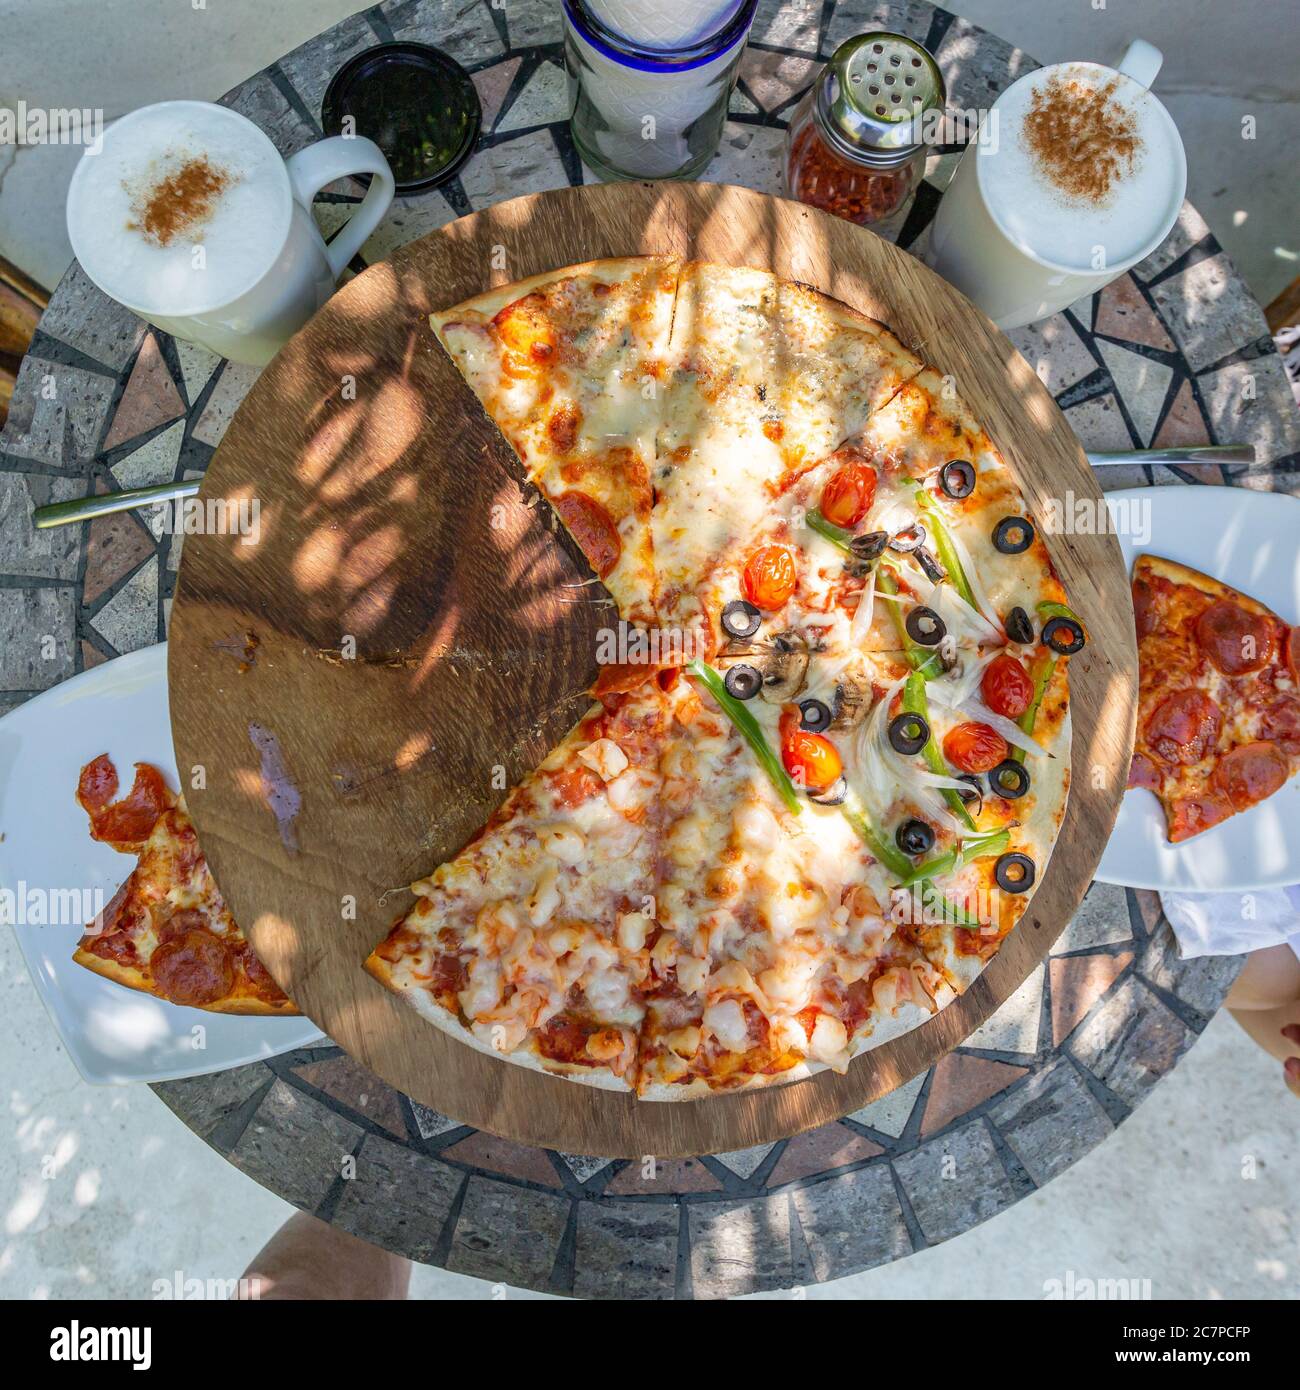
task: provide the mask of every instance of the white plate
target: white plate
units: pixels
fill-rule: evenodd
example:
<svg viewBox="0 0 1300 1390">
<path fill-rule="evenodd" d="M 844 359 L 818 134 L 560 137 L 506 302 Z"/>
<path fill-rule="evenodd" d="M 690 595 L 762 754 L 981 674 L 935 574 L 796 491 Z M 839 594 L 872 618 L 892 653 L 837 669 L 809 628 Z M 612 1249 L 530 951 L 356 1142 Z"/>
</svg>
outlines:
<svg viewBox="0 0 1300 1390">
<path fill-rule="evenodd" d="M 1270 606 L 1286 623 L 1300 622 L 1300 499 L 1228 486 L 1168 485 L 1106 493 L 1126 563 L 1130 569 L 1137 555 L 1148 552 L 1189 565 Z M 1300 883 L 1300 778 L 1294 777 L 1273 796 L 1216 827 L 1177 845 L 1167 843 L 1165 815 L 1153 793 L 1139 788 L 1128 791 L 1095 877 L 1103 881 L 1137 888 L 1237 892 Z M 1130 525 L 1117 505 L 1129 509 Z"/>
<path fill-rule="evenodd" d="M 46 915 L 73 916 L 67 890 L 102 892 L 105 905 L 135 865 L 136 860 L 90 838 L 88 818 L 74 798 L 81 766 L 105 751 L 114 759 L 125 787 L 129 788 L 137 760 L 157 765 L 174 789 L 178 785 L 168 709 L 165 645 L 157 645 L 92 669 L 23 704 L 0 722 L 0 887 L 17 895 L 21 884 L 47 902 Z M 168 1003 L 109 982 L 70 959 L 85 924 L 81 915 L 57 925 L 34 925 L 24 919 L 37 914 L 21 906 L 13 927 L 36 987 L 76 1066 L 86 1080 L 98 1084 L 159 1081 L 219 1071 L 317 1042 L 324 1037 L 309 1019 L 222 1016 Z"/>
</svg>

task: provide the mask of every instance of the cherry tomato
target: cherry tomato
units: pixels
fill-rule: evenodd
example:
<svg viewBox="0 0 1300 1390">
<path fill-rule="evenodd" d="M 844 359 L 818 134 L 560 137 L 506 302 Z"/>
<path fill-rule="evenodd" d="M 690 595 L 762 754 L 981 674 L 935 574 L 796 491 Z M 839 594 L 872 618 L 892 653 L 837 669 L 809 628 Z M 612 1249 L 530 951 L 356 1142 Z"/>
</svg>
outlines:
<svg viewBox="0 0 1300 1390">
<path fill-rule="evenodd" d="M 865 462 L 853 461 L 839 468 L 824 486 L 821 497 L 820 510 L 828 521 L 845 528 L 852 527 L 865 516 L 873 504 L 877 483 L 877 471 Z"/>
<path fill-rule="evenodd" d="M 981 687 L 984 703 L 996 713 L 1012 719 L 1018 718 L 1028 708 L 1033 696 L 1033 684 L 1020 662 L 1008 653 L 1000 653 L 983 672 Z"/>
<path fill-rule="evenodd" d="M 943 741 L 943 752 L 948 762 L 960 771 L 972 773 L 987 773 L 1008 757 L 1008 746 L 1006 740 L 986 723 L 968 722 L 957 726 L 948 732 Z"/>
<path fill-rule="evenodd" d="M 794 558 L 789 550 L 780 545 L 767 545 L 760 548 L 751 555 L 744 569 L 742 580 L 742 591 L 745 598 L 759 608 L 769 611 L 781 609 L 794 593 L 797 580 Z"/>
<path fill-rule="evenodd" d="M 808 732 L 800 727 L 801 713 L 797 705 L 783 706 L 780 724 L 782 762 L 797 786 L 812 793 L 828 790 L 842 774 L 842 761 L 834 745 L 822 735 Z"/>
</svg>

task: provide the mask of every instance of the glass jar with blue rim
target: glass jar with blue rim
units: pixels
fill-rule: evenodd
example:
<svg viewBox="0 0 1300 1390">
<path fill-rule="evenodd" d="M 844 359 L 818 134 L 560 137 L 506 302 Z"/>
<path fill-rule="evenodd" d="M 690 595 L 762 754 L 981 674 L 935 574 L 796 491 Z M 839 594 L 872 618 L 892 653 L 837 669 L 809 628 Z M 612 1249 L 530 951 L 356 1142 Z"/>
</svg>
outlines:
<svg viewBox="0 0 1300 1390">
<path fill-rule="evenodd" d="M 586 0 L 563 0 L 571 127 L 575 144 L 585 164 L 602 179 L 682 179 L 694 177 L 708 164 L 720 141 L 738 65 L 757 6 L 755 0 Z"/>
</svg>

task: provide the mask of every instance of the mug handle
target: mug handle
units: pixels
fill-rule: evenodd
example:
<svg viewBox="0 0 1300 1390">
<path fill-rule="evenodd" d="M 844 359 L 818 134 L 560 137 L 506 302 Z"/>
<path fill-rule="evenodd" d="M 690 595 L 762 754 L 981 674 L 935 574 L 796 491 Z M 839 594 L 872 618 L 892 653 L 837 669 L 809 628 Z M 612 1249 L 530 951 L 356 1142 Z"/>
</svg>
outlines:
<svg viewBox="0 0 1300 1390">
<path fill-rule="evenodd" d="M 329 183 L 349 175 L 367 172 L 373 176 L 365 197 L 338 235 L 323 248 L 335 282 L 387 212 L 394 198 L 395 182 L 387 160 L 377 145 L 365 136 L 327 137 L 290 156 L 286 162 L 295 198 L 310 212 L 314 195 Z"/>
<path fill-rule="evenodd" d="M 1152 44 L 1142 39 L 1135 39 L 1129 46 L 1117 69 L 1122 74 L 1132 79 L 1148 90 L 1153 84 L 1163 63 L 1163 53 Z"/>
</svg>

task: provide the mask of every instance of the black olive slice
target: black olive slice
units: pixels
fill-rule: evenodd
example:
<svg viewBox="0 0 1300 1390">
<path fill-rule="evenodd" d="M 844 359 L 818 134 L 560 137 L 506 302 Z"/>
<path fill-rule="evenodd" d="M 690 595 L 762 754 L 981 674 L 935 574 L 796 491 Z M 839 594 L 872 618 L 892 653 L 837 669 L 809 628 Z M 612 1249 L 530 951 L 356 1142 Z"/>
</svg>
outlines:
<svg viewBox="0 0 1300 1390">
<path fill-rule="evenodd" d="M 889 544 L 890 538 L 887 532 L 881 530 L 867 533 L 854 537 L 850 544 L 850 550 L 856 559 L 869 563 L 879 558 Z"/>
<path fill-rule="evenodd" d="M 1049 619 L 1042 630 L 1042 643 L 1060 655 L 1073 655 L 1084 647 L 1086 639 L 1081 625 L 1072 618 L 1056 616 Z"/>
<path fill-rule="evenodd" d="M 910 756 L 919 753 L 928 743 L 930 736 L 930 728 L 926 720 L 920 715 L 912 712 L 905 711 L 894 717 L 888 727 L 888 736 L 892 747 L 901 754 Z"/>
<path fill-rule="evenodd" d="M 728 693 L 738 700 L 747 701 L 759 693 L 763 683 L 763 676 L 757 668 L 745 663 L 738 663 L 727 670 L 724 677 L 724 685 Z"/>
<path fill-rule="evenodd" d="M 846 799 L 848 792 L 848 785 L 846 779 L 841 775 L 830 787 L 821 791 L 808 793 L 809 799 L 818 804 L 830 806 L 840 805 Z"/>
<path fill-rule="evenodd" d="M 820 733 L 830 727 L 833 718 L 831 708 L 823 701 L 813 698 L 808 698 L 798 703 L 801 714 L 801 728 L 809 732 Z"/>
<path fill-rule="evenodd" d="M 917 819 L 909 819 L 898 826 L 895 835 L 896 845 L 907 855 L 915 857 L 925 854 L 932 848 L 935 841 L 935 832 L 927 822 Z"/>
<path fill-rule="evenodd" d="M 742 598 L 729 602 L 724 608 L 721 615 L 721 626 L 731 637 L 746 638 L 753 636 L 761 625 L 761 613 L 757 607 Z"/>
<path fill-rule="evenodd" d="M 1020 516 L 1008 516 L 1001 519 L 995 527 L 992 536 L 994 546 L 1001 553 L 1011 555 L 1023 553 L 1031 546 L 1035 537 L 1034 527 L 1028 519 Z"/>
<path fill-rule="evenodd" d="M 946 570 L 936 556 L 926 546 L 917 546 L 912 556 L 932 583 L 940 583 L 947 579 L 948 575 Z"/>
<path fill-rule="evenodd" d="M 946 634 L 946 626 L 941 617 L 932 609 L 923 605 L 918 605 L 909 611 L 905 620 L 905 628 L 909 636 L 919 645 L 929 647 L 938 646 Z"/>
<path fill-rule="evenodd" d="M 969 496 L 974 492 L 976 484 L 976 476 L 974 468 L 969 461 L 959 459 L 950 461 L 944 465 L 940 472 L 940 484 L 942 489 L 949 497 L 960 500 Z"/>
<path fill-rule="evenodd" d="M 1030 789 L 1031 778 L 1026 766 L 1017 760 L 1008 758 L 999 764 L 988 774 L 990 790 L 995 794 L 1006 799 L 1017 799 L 1024 796 Z"/>
<path fill-rule="evenodd" d="M 957 794 L 967 808 L 976 802 L 974 816 L 978 817 L 983 808 L 984 794 L 978 774 L 958 774 L 956 780 L 968 784 L 966 788 L 957 790 Z"/>
<path fill-rule="evenodd" d="M 927 533 L 925 528 L 920 522 L 915 522 L 896 533 L 889 541 L 889 548 L 899 553 L 910 553 L 926 543 Z"/>
<path fill-rule="evenodd" d="M 997 859 L 994 866 L 994 877 L 999 887 L 1009 893 L 1018 894 L 1026 891 L 1033 886 L 1036 874 L 1034 862 L 1027 855 L 1017 852 L 1008 852 Z"/>
<path fill-rule="evenodd" d="M 1013 641 L 1023 645 L 1032 643 L 1034 639 L 1034 631 L 1032 621 L 1023 607 L 1016 606 L 1011 609 L 1005 620 L 1005 629 L 1009 638 Z"/>
</svg>

